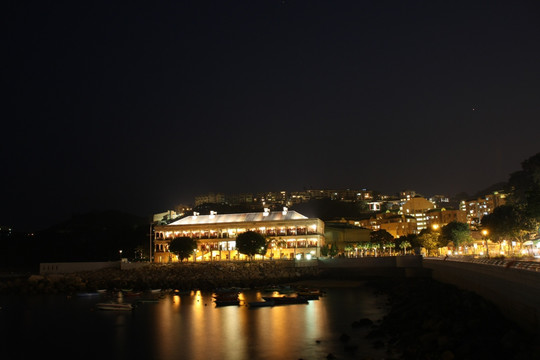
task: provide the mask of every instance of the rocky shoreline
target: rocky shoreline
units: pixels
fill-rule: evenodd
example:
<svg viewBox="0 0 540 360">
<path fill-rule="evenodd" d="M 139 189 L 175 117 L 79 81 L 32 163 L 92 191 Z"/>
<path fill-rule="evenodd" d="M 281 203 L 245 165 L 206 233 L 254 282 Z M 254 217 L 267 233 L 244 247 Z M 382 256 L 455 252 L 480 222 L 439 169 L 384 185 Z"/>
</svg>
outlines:
<svg viewBox="0 0 540 360">
<path fill-rule="evenodd" d="M 507 320 L 493 304 L 472 292 L 461 290 L 451 285 L 444 284 L 428 278 L 403 278 L 399 279 L 378 279 L 367 284 L 389 297 L 389 312 L 380 323 L 373 325 L 368 335 L 375 347 L 386 347 L 388 358 L 397 359 L 534 359 L 540 359 L 540 349 L 538 345 L 538 334 L 529 334 L 514 323 Z M 362 322 L 356 321 L 352 326 L 359 326 Z M 370 322 L 363 320 L 365 324 Z"/>
<path fill-rule="evenodd" d="M 95 291 L 99 289 L 114 289 L 131 288 L 144 291 L 150 289 L 168 289 L 189 290 L 193 289 L 210 290 L 222 287 L 252 287 L 291 282 L 300 280 L 316 278 L 320 275 L 319 267 L 300 267 L 288 266 L 278 262 L 217 262 L 215 263 L 186 263 L 162 265 L 158 264 L 151 264 L 139 268 L 124 270 L 113 268 L 58 275 L 33 275 L 26 278 L 15 278 L 0 282 L 0 294 L 67 294 L 79 292 Z"/>
</svg>

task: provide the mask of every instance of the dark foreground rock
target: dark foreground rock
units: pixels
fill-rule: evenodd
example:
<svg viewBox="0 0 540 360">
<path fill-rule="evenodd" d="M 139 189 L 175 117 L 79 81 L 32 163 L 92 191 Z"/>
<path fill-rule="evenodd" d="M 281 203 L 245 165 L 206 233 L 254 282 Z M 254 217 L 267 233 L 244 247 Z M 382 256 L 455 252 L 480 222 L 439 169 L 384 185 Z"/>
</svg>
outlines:
<svg viewBox="0 0 540 360">
<path fill-rule="evenodd" d="M 523 331 L 515 324 L 505 319 L 494 305 L 473 293 L 426 278 L 416 279 L 402 278 L 400 279 L 379 279 L 369 284 L 378 290 L 387 294 L 389 299 L 389 311 L 380 324 L 374 326 L 368 336 L 376 344 L 384 343 L 388 351 L 389 358 L 401 359 L 540 359 L 538 344 L 535 340 L 536 334 L 529 334 Z"/>
</svg>

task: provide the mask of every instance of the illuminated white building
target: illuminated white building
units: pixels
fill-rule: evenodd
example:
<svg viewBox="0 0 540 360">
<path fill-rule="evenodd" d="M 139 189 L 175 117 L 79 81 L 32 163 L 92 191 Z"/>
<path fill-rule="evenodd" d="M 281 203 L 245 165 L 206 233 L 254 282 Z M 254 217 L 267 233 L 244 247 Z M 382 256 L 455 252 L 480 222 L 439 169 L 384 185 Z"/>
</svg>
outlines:
<svg viewBox="0 0 540 360">
<path fill-rule="evenodd" d="M 427 228 L 428 222 L 428 217 L 427 213 L 428 211 L 436 208 L 435 204 L 428 200 L 422 197 L 414 197 L 406 201 L 403 205 L 401 210 L 403 215 L 407 215 L 412 216 L 416 219 L 417 231 L 418 233 L 423 229 Z"/>
<path fill-rule="evenodd" d="M 283 211 L 270 211 L 266 208 L 264 212 L 229 214 L 217 214 L 213 212 L 209 215 L 200 215 L 196 213 L 192 216 L 186 217 L 167 225 L 159 225 L 154 228 L 155 237 L 154 242 L 155 252 L 154 261 L 162 263 L 177 261 L 176 256 L 169 252 L 169 245 L 172 239 L 179 237 L 189 237 L 196 240 L 197 246 L 194 260 L 193 256 L 188 260 L 195 261 L 241 260 L 247 258 L 236 250 L 236 237 L 240 234 L 247 231 L 254 231 L 263 235 L 269 242 L 268 251 L 263 257 L 269 259 L 283 259 L 314 258 L 320 256 L 320 248 L 324 243 L 324 223 L 318 218 L 309 218 L 294 211 L 288 211 L 285 207 Z"/>
</svg>

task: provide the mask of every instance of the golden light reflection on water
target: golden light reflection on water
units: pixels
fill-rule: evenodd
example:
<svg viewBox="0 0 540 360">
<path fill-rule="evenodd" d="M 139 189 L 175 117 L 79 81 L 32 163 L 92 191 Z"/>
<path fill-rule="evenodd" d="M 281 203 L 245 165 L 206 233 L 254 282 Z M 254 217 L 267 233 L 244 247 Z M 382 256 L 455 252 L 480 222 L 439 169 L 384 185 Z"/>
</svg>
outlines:
<svg viewBox="0 0 540 360">
<path fill-rule="evenodd" d="M 243 306 L 232 306 L 216 307 L 212 300 L 212 294 L 198 291 L 191 295 L 171 296 L 166 297 L 156 304 L 153 329 L 156 359 L 192 359 L 196 360 L 217 359 L 232 359 L 236 360 L 286 358 L 314 358 L 328 355 L 328 345 L 333 335 L 329 334 L 330 325 L 335 326 L 336 311 L 340 314 L 344 314 L 347 307 L 343 306 L 340 310 L 339 302 L 331 305 L 324 299 L 312 301 L 307 304 L 252 308 L 245 305 L 250 301 L 259 301 L 268 294 L 254 291 L 248 291 L 240 294 Z M 345 297 L 339 297 L 349 304 L 355 304 Z"/>
<path fill-rule="evenodd" d="M 375 320 L 385 315 L 379 306 L 384 300 L 357 288 L 329 289 L 327 296 L 308 304 L 253 308 L 246 306 L 235 306 L 215 307 L 210 293 L 166 295 L 156 303 L 141 302 L 132 312 L 111 312 L 89 311 L 90 301 L 76 298 L 55 303 L 53 308 L 50 304 L 42 304 L 31 312 L 25 302 L 21 305 L 13 300 L 5 309 L 18 304 L 20 310 L 12 317 L 19 327 L 21 321 L 37 344 L 43 339 L 42 344 L 56 343 L 61 337 L 74 348 L 82 349 L 81 356 L 97 358 L 174 360 L 181 359 L 232 359 L 236 360 L 267 359 L 324 359 L 331 352 L 341 359 L 351 357 L 344 349 L 338 336 L 347 332 L 359 346 L 357 358 L 383 358 L 378 354 L 369 354 L 370 343 L 360 329 L 351 330 L 351 322 L 366 317 Z M 256 291 L 245 291 L 241 298 L 246 302 L 260 300 L 261 295 L 269 294 Z M 85 324 L 77 329 L 72 328 L 73 323 Z M 38 324 L 45 324 L 47 328 L 34 329 Z M 74 314 L 68 319 L 61 319 L 65 314 Z M 82 328 L 86 329 L 85 336 L 80 336 Z M 136 299 L 125 297 L 127 303 Z M 64 347 L 58 353 L 67 354 Z M 4 320 L 9 312 L 3 310 Z M 94 298 L 93 302 L 102 301 Z M 92 338 L 92 344 L 87 343 Z"/>
</svg>

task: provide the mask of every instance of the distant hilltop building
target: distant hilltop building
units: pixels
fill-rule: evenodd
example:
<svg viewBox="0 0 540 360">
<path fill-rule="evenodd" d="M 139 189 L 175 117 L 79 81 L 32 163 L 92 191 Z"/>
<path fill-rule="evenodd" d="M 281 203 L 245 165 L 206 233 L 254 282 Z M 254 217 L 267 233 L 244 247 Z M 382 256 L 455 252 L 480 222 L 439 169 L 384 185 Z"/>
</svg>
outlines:
<svg viewBox="0 0 540 360">
<path fill-rule="evenodd" d="M 168 210 L 164 212 L 153 214 L 153 222 L 154 224 L 163 223 L 168 223 L 177 218 L 183 216 L 188 212 L 192 210 L 191 206 L 179 204 L 181 205 L 179 205 L 175 206 L 175 210 Z"/>
<path fill-rule="evenodd" d="M 372 231 L 384 230 L 391 234 L 395 238 L 417 233 L 417 224 L 415 216 L 401 214 L 396 211 L 389 211 L 388 211 L 375 214 L 368 219 L 360 220 L 352 222 L 354 225 L 369 229 Z"/>
<path fill-rule="evenodd" d="M 158 225 L 154 227 L 154 262 L 163 263 L 178 261 L 175 255 L 169 251 L 169 244 L 176 237 L 189 237 L 197 241 L 197 250 L 189 260 L 195 261 L 243 260 L 247 257 L 236 250 L 236 239 L 239 234 L 248 231 L 253 231 L 261 234 L 270 240 L 270 245 L 264 257 L 271 259 L 307 259 L 319 257 L 321 247 L 324 243 L 324 224 L 320 219 L 307 217 L 294 211 L 290 211 L 285 208 L 281 211 L 271 211 L 267 209 L 261 212 L 229 214 L 218 214 L 212 211 L 210 215 L 200 215 L 195 213 L 166 225 Z"/>
<path fill-rule="evenodd" d="M 221 193 L 209 193 L 196 196 L 194 204 L 195 207 L 205 204 L 220 204 L 252 206 L 255 210 L 263 206 L 272 206 L 276 207 L 285 206 L 290 206 L 312 200 L 329 199 L 347 202 L 370 201 L 375 198 L 373 191 L 366 189 L 357 190 L 349 189 L 308 189 L 310 190 L 291 192 L 285 191 L 252 193 L 229 194 Z"/>
<path fill-rule="evenodd" d="M 481 222 L 482 217 L 486 215 L 491 214 L 496 207 L 506 204 L 507 193 L 501 191 L 496 191 L 492 193 L 475 199 L 463 200 L 460 205 L 460 209 L 466 213 L 467 218 L 467 222 L 473 227 L 478 226 Z"/>
</svg>

